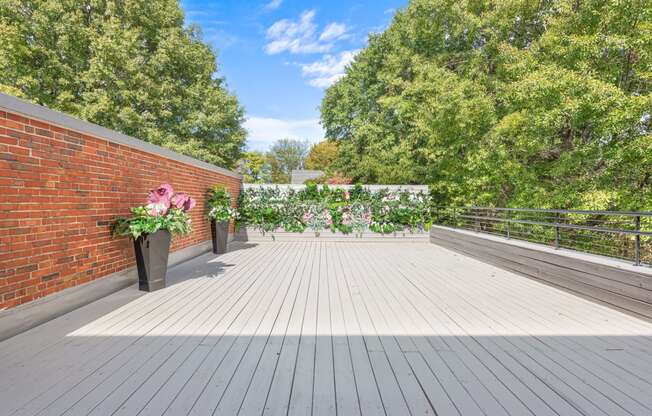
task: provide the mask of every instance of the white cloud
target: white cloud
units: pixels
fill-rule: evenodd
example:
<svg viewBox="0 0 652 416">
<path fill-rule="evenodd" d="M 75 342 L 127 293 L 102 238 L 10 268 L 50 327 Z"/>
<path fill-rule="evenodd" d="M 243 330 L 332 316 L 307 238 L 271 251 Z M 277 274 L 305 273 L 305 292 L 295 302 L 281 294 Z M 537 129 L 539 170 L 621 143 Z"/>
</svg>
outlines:
<svg viewBox="0 0 652 416">
<path fill-rule="evenodd" d="M 219 49 L 225 49 L 230 47 L 239 42 L 240 40 L 237 36 L 233 35 L 222 29 L 213 27 L 210 27 L 205 30 L 204 36 L 204 40 L 208 43 Z"/>
<path fill-rule="evenodd" d="M 303 76 L 309 78 L 308 84 L 320 88 L 325 88 L 331 85 L 344 76 L 346 67 L 351 63 L 358 52 L 356 49 L 352 51 L 344 51 L 336 55 L 326 55 L 320 60 L 307 64 L 301 65 Z"/>
<path fill-rule="evenodd" d="M 265 151 L 277 140 L 283 138 L 306 140 L 312 143 L 320 142 L 324 136 L 324 131 L 319 123 L 319 119 L 313 119 L 293 120 L 252 116 L 245 121 L 244 126 L 248 133 L 247 147 L 251 150 L 258 150 Z"/>
<path fill-rule="evenodd" d="M 294 54 L 307 53 L 324 53 L 329 51 L 334 47 L 334 43 L 338 40 L 343 39 L 347 36 L 345 24 L 333 23 L 329 24 L 321 34 L 317 36 L 318 28 L 314 20 L 316 13 L 314 10 L 307 10 L 302 13 L 298 20 L 283 19 L 276 22 L 268 28 L 266 35 L 268 42 L 265 47 L 265 52 L 271 55 L 281 53 L 287 51 Z"/>
<path fill-rule="evenodd" d="M 274 10 L 281 6 L 281 5 L 283 2 L 283 0 L 271 0 L 270 2 L 265 5 L 264 9 L 269 11 Z"/>
<path fill-rule="evenodd" d="M 320 41 L 328 41 L 340 39 L 346 35 L 347 29 L 346 25 L 344 24 L 333 22 L 326 26 L 325 30 L 321 34 L 319 38 Z"/>
</svg>

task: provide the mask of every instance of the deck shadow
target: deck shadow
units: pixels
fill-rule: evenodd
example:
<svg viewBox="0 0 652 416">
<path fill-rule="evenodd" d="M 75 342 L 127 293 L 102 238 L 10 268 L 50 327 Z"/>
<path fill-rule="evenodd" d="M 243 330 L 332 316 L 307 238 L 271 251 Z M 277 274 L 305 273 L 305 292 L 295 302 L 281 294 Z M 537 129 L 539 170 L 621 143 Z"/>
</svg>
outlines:
<svg viewBox="0 0 652 416">
<path fill-rule="evenodd" d="M 603 334 L 593 336 L 551 335 L 411 335 L 258 335 L 245 333 L 238 335 L 104 335 L 100 334 L 69 335 L 48 349 L 50 360 L 37 357 L 0 369 L 0 399 L 7 414 L 22 410 L 21 414 L 59 414 L 62 409 L 84 414 L 93 409 L 99 414 L 126 411 L 135 413 L 185 415 L 179 409 L 190 408 L 199 414 L 236 414 L 238 409 L 249 409 L 243 414 L 260 414 L 263 408 L 285 412 L 290 409 L 326 410 L 325 414 L 335 414 L 335 407 L 345 414 L 407 414 L 430 409 L 440 415 L 515 414 L 613 415 L 621 413 L 652 414 L 652 379 L 646 377 L 652 370 L 644 358 L 652 355 L 652 336 L 614 336 Z M 274 396 L 267 394 L 273 388 Z"/>
</svg>

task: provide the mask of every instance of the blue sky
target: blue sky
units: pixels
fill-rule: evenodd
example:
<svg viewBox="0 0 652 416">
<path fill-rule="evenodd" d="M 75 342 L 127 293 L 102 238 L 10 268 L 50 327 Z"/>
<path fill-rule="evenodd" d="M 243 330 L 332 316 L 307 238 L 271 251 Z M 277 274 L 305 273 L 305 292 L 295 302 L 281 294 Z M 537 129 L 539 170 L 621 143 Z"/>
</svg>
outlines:
<svg viewBox="0 0 652 416">
<path fill-rule="evenodd" d="M 396 10 L 406 4 L 408 0 L 362 0 L 358 1 L 328 0 L 301 1 L 297 0 L 235 0 L 223 1 L 201 0 L 182 0 L 181 4 L 186 13 L 186 23 L 200 25 L 205 40 L 218 52 L 219 74 L 225 77 L 229 89 L 237 95 L 247 114 L 245 126 L 249 132 L 248 149 L 266 150 L 274 140 L 285 137 L 303 139 L 316 142 L 323 138 L 323 132 L 319 123 L 319 107 L 325 88 L 341 76 L 344 68 L 358 50 L 366 45 L 368 33 L 381 31 L 386 28 Z"/>
</svg>

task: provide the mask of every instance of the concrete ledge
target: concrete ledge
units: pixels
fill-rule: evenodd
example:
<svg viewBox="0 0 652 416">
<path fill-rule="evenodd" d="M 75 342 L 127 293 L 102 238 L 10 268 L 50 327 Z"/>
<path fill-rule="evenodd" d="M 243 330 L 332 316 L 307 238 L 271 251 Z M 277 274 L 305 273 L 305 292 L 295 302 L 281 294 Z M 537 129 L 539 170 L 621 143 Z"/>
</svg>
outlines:
<svg viewBox="0 0 652 416">
<path fill-rule="evenodd" d="M 427 242 L 430 235 L 426 232 L 413 233 L 407 232 L 400 232 L 393 234 L 381 234 L 370 232 L 366 232 L 360 237 L 350 234 L 334 233 L 329 230 L 322 231 L 319 237 L 316 237 L 313 231 L 306 231 L 302 233 L 296 232 L 288 232 L 280 230 L 263 234 L 261 231 L 247 227 L 242 227 L 234 237 L 235 241 L 258 242 L 287 241 L 300 241 L 313 242 L 317 241 L 328 242 L 344 241 L 355 242 Z"/>
<path fill-rule="evenodd" d="M 128 269 L 106 276 L 85 284 L 73 287 L 8 310 L 0 311 L 0 341 L 5 340 L 95 301 L 137 283 L 137 270 L 133 267 Z M 168 261 L 168 267 L 172 267 L 178 264 L 211 251 L 212 245 L 211 240 L 170 253 Z"/>
<path fill-rule="evenodd" d="M 176 152 L 153 144 L 95 124 L 78 119 L 42 106 L 31 103 L 6 94 L 0 93 L 0 107 L 12 113 L 16 113 L 29 118 L 36 118 L 50 124 L 126 146 L 139 150 L 198 167 L 207 170 L 216 172 L 233 178 L 242 179 L 242 175 L 220 167 Z"/>
<path fill-rule="evenodd" d="M 430 232 L 430 242 L 461 253 L 493 265 L 563 289 L 586 298 L 602 303 L 637 316 L 652 320 L 652 269 L 645 267 L 638 267 L 621 260 L 563 249 L 557 250 L 549 246 L 504 238 L 480 233 L 437 226 L 433 226 Z"/>
</svg>

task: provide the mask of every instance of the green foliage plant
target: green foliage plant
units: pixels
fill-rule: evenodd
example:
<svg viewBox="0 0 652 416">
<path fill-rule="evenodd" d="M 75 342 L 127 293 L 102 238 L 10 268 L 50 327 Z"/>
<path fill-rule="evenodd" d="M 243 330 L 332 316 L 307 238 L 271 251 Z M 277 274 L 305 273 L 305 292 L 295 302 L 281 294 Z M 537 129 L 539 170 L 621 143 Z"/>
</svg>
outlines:
<svg viewBox="0 0 652 416">
<path fill-rule="evenodd" d="M 221 185 L 215 185 L 208 190 L 207 201 L 206 200 L 207 214 L 208 218 L 217 222 L 229 221 L 233 219 L 237 219 L 238 213 L 237 209 L 231 207 L 231 195 L 225 187 Z"/>
<path fill-rule="evenodd" d="M 322 204 L 312 204 L 307 206 L 307 208 L 302 218 L 304 225 L 314 231 L 316 236 L 319 236 L 321 231 L 326 229 L 330 229 L 333 224 L 333 219 L 331 215 L 331 211 Z"/>
<path fill-rule="evenodd" d="M 179 0 L 124 1 L 120 0 L 0 0 L 0 92 L 16 96 L 100 125 L 217 165 L 232 168 L 240 156 L 245 144 L 244 111 L 237 98 L 228 90 L 224 78 L 220 76 L 216 55 L 211 45 L 203 40 L 199 25 L 188 24 Z"/>
<path fill-rule="evenodd" d="M 343 77 L 327 89 L 319 110 L 327 141 L 337 143 L 337 154 L 329 160 L 329 168 L 363 183 L 407 183 L 431 185 L 431 193 L 441 206 L 496 206 L 503 207 L 647 211 L 652 210 L 652 0 L 526 0 L 506 1 L 464 0 L 412 0 L 396 13 L 386 31 L 369 36 L 368 46 L 358 53 Z M 389 230 L 388 223 L 405 222 L 410 213 L 402 212 L 399 218 L 381 220 L 373 228 Z"/>
<path fill-rule="evenodd" d="M 359 236 L 368 230 L 379 233 L 410 232 L 418 232 L 428 230 L 431 224 L 431 206 L 429 194 L 420 192 L 380 190 L 373 192 L 360 186 L 353 187 L 350 191 L 343 188 L 310 184 L 299 191 L 269 187 L 247 188 L 240 194 L 238 226 L 249 226 L 265 232 L 273 232 L 281 228 L 289 232 L 303 232 L 306 228 L 318 233 L 328 229 L 345 234 L 354 233 Z"/>
<path fill-rule="evenodd" d="M 148 198 L 148 205 L 131 208 L 132 217 L 117 217 L 112 228 L 113 234 L 117 236 L 131 236 L 134 240 L 143 235 L 151 234 L 161 230 L 167 230 L 173 235 L 183 235 L 191 233 L 191 219 L 188 213 L 196 204 L 195 200 L 184 193 L 174 193 L 173 188 L 168 184 L 163 184 L 150 192 Z"/>
</svg>

